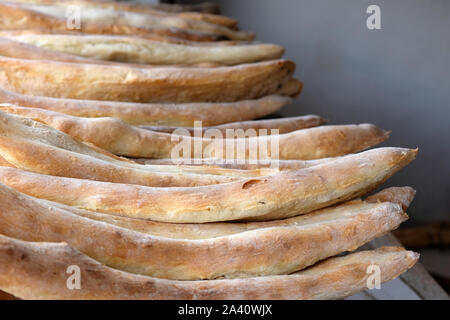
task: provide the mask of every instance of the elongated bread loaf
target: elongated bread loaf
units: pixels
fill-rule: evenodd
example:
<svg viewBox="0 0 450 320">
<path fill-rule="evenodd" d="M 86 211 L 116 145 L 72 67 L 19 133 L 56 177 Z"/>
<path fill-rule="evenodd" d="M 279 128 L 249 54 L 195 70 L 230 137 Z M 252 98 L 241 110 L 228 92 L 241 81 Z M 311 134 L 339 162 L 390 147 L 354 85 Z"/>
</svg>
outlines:
<svg viewBox="0 0 450 320">
<path fill-rule="evenodd" d="M 206 157 L 225 158 L 231 154 L 231 159 L 237 158 L 244 159 L 294 159 L 313 159 L 338 156 L 360 151 L 384 141 L 388 137 L 388 133 L 372 125 L 366 124 L 358 125 L 328 126 L 299 130 L 280 135 L 258 136 L 256 131 L 251 129 L 245 131 L 241 130 L 233 131 L 236 135 L 217 136 L 217 132 L 213 130 L 214 137 L 205 136 L 201 137 L 179 136 L 171 134 L 147 130 L 131 126 L 120 120 L 113 118 L 80 118 L 37 108 L 31 108 L 0 104 L 0 110 L 26 117 L 42 122 L 79 140 L 91 143 L 114 154 L 133 157 L 162 158 L 172 158 L 179 155 L 176 151 L 183 146 L 188 146 L 187 152 L 192 156 L 187 156 L 183 149 L 183 158 L 189 158 L 195 155 L 195 148 L 198 144 L 203 147 L 200 155 Z M 267 148 L 267 156 L 262 153 Z M 273 154 L 275 143 L 277 148 Z M 241 151 L 241 147 L 246 149 Z M 250 137 L 246 138 L 247 133 Z"/>
<path fill-rule="evenodd" d="M 175 15 L 149 14 L 138 13 L 134 12 L 117 10 L 109 8 L 104 8 L 84 6 L 82 9 L 82 21 L 85 23 L 108 25 L 121 25 L 145 29 L 173 29 L 191 32 L 199 32 L 208 35 L 214 35 L 218 38 L 224 38 L 232 40 L 237 40 L 252 41 L 256 36 L 252 33 L 236 30 L 220 25 L 198 20 L 192 20 L 185 17 L 178 17 Z M 17 7 L 33 11 L 43 15 L 55 18 L 62 19 L 66 18 L 67 12 L 67 7 L 59 5 L 41 5 L 21 3 L 16 3 Z"/>
<path fill-rule="evenodd" d="M 228 46 L 249 44 L 249 42 L 243 41 L 219 40 L 221 41 L 195 41 L 163 35 L 153 34 L 140 34 L 130 35 L 111 32 L 112 33 L 87 32 L 83 32 L 83 30 L 55 29 L 51 29 L 43 27 L 36 27 L 32 28 L 10 29 L 0 29 L 0 36 L 13 39 L 18 36 L 31 35 L 61 34 L 74 35 L 94 35 L 98 34 L 124 36 L 133 36 L 139 38 L 153 40 L 165 43 L 169 43 L 192 46 L 204 46 L 206 47 L 211 46 L 215 47 L 220 46 Z"/>
<path fill-rule="evenodd" d="M 256 130 L 263 129 L 277 129 L 280 134 L 287 133 L 294 131 L 311 127 L 319 126 L 326 123 L 327 120 L 318 116 L 314 115 L 305 115 L 307 116 L 287 117 L 276 119 L 267 119 L 255 121 L 243 121 L 214 126 L 213 129 L 218 129 L 225 133 L 226 133 L 226 129 L 247 129 L 252 128 Z"/>
<path fill-rule="evenodd" d="M 295 66 L 293 62 L 285 60 L 278 60 L 228 67 L 206 68 L 191 68 L 157 67 L 149 69 L 100 65 L 68 63 L 46 61 L 17 59 L 4 57 L 0 57 L 0 84 L 7 89 L 24 94 L 40 95 L 63 98 L 141 102 L 231 102 L 246 99 L 254 99 L 275 93 L 294 72 Z"/>
<path fill-rule="evenodd" d="M 125 24 L 115 23 L 111 24 L 105 23 L 98 23 L 90 21 L 80 24 L 80 28 L 74 28 L 75 31 L 84 33 L 97 34 L 131 35 L 135 35 L 157 39 L 164 39 L 166 36 L 196 41 L 211 41 L 220 40 L 222 36 L 215 34 L 167 27 L 143 28 Z M 65 17 L 65 9 L 61 16 L 50 15 L 36 11 L 19 4 L 14 4 L 3 2 L 0 5 L 0 29 L 7 30 L 34 29 L 46 29 L 59 32 L 65 32 L 69 29 L 67 26 L 67 17 Z"/>
<path fill-rule="evenodd" d="M 257 136 L 255 130 L 235 130 L 232 135 L 227 134 L 223 140 L 218 140 L 214 131 L 210 132 L 213 138 L 209 139 L 207 134 L 203 139 L 203 157 L 208 157 L 220 159 L 232 159 L 259 160 L 263 159 L 296 160 L 308 160 L 339 156 L 363 150 L 383 142 L 389 137 L 389 133 L 371 124 L 362 124 L 358 125 L 346 125 L 324 126 L 310 128 L 294 131 L 279 135 L 265 135 Z M 158 158 L 175 158 L 173 153 L 176 148 L 172 144 L 173 148 L 162 154 L 163 148 L 159 149 L 160 154 L 146 157 Z M 195 144 L 198 139 L 184 136 L 176 140 L 173 135 L 166 134 L 167 138 L 171 137 L 171 141 Z M 222 142 L 223 148 L 221 153 L 220 142 L 217 147 L 217 141 Z M 184 130 L 180 129 L 173 133 L 181 132 L 187 134 Z M 250 138 L 244 138 L 249 131 Z M 192 151 L 190 155 L 196 155 Z M 140 157 L 145 157 L 142 153 Z"/>
<path fill-rule="evenodd" d="M 198 240 L 173 239 L 141 233 L 98 221 L 84 218 L 71 212 L 19 193 L 5 186 L 0 186 L 0 202 L 10 209 L 0 210 L 0 234 L 30 241 L 66 242 L 73 247 L 101 262 L 112 267 L 134 273 L 169 279 L 184 280 L 211 279 L 223 277 L 232 278 L 278 274 L 287 274 L 304 268 L 320 260 L 348 250 L 353 250 L 365 243 L 395 228 L 407 218 L 399 205 L 390 203 L 366 204 L 352 210 L 341 210 L 316 214 L 297 224 L 295 219 L 281 227 L 261 228 L 221 237 Z"/>
<path fill-rule="evenodd" d="M 392 187 L 383 190 L 377 193 L 366 198 L 366 201 L 371 203 L 382 202 L 392 202 L 400 204 L 402 206 L 403 210 L 407 209 L 414 198 L 416 192 L 413 188 L 409 187 Z"/>
<path fill-rule="evenodd" d="M 399 248 L 382 248 L 377 250 L 357 252 L 343 257 L 331 258 L 303 271 L 290 275 L 261 277 L 245 279 L 233 279 L 201 281 L 178 281 L 159 279 L 131 274 L 109 268 L 76 250 L 64 243 L 45 243 L 27 242 L 0 236 L 0 288 L 20 298 L 27 299 L 336 299 L 350 295 L 366 288 L 368 276 L 367 269 L 370 265 L 377 265 L 380 269 L 381 282 L 388 281 L 398 276 L 410 268 L 417 262 L 419 254 Z M 79 290 L 67 290 L 67 267 L 76 264 L 80 269 L 84 286 Z"/>
<path fill-rule="evenodd" d="M 250 129 L 255 129 L 258 135 L 263 135 L 270 134 L 272 129 L 276 129 L 281 134 L 307 128 L 319 126 L 326 123 L 328 121 L 316 115 L 305 115 L 307 116 L 288 117 L 276 119 L 269 119 L 246 121 L 241 121 L 229 123 L 225 123 L 221 125 L 211 126 L 204 126 L 202 121 L 202 132 L 212 129 L 218 129 L 225 137 L 227 129 L 241 129 L 245 130 Z M 141 126 L 142 128 L 154 131 L 171 133 L 180 127 L 146 126 Z M 190 135 L 194 135 L 194 127 L 186 127 L 182 129 L 188 130 Z M 263 130 L 265 128 L 267 132 Z M 179 131 L 181 135 L 183 133 Z"/>
<path fill-rule="evenodd" d="M 131 3 L 118 3 L 115 1 L 108 1 L 105 5 L 105 1 L 99 4 L 88 0 L 83 0 L 82 5 L 101 7 L 124 11 L 136 12 L 140 13 L 162 15 L 168 17 L 175 15 L 180 18 L 203 21 L 228 27 L 238 31 L 237 20 L 223 15 L 219 15 L 220 10 L 216 4 L 208 3 L 202 3 L 189 5 L 171 4 L 162 3 L 156 4 L 145 2 L 138 3 L 134 1 Z"/>
<path fill-rule="evenodd" d="M 37 60 L 44 60 L 74 63 L 89 64 L 106 65 L 124 67 L 131 67 L 148 69 L 153 67 L 152 65 L 144 64 L 133 64 L 122 62 L 107 61 L 98 59 L 83 57 L 46 49 L 24 43 L 14 40 L 14 36 L 9 36 L 5 37 L 0 37 L 0 56 L 15 58 Z M 210 63 L 200 63 L 202 64 L 192 65 L 197 67 L 216 66 Z"/>
<path fill-rule="evenodd" d="M 244 179 L 228 183 L 190 188 L 154 188 L 136 185 L 131 185 L 49 176 L 28 172 L 13 168 L 0 167 L 0 182 L 28 195 L 66 204 L 80 208 L 125 216 L 166 222 L 195 223 L 238 220 L 269 220 L 285 218 L 303 214 L 360 196 L 374 189 L 415 158 L 417 150 L 397 148 L 380 148 L 353 155 L 346 156 L 309 168 L 293 171 L 289 170 L 262 177 Z"/>
<path fill-rule="evenodd" d="M 63 5 L 61 6 L 77 5 L 83 7 L 87 7 L 102 8 L 118 10 L 161 15 L 166 16 L 172 16 L 183 17 L 187 14 L 188 18 L 191 14 L 199 20 L 207 19 L 206 21 L 231 27 L 236 26 L 237 22 L 236 20 L 228 17 L 218 15 L 219 11 L 220 11 L 217 5 L 210 3 L 202 3 L 189 5 L 173 4 L 156 4 L 145 2 L 132 1 L 124 2 L 110 1 L 102 0 L 98 1 L 94 0 L 9 0 L 7 2 L 32 4 L 51 5 Z M 175 12 L 175 15 L 170 14 Z"/>
<path fill-rule="evenodd" d="M 117 157 L 99 148 L 74 140 L 71 136 L 33 120 L 6 113 L 0 111 L 0 156 L 17 168 L 48 174 L 105 181 L 138 184 L 150 186 L 193 186 L 227 182 L 246 177 L 260 176 L 273 172 L 273 170 L 259 169 L 250 171 L 209 167 L 190 166 L 161 166 L 141 165 L 129 160 Z"/>
<path fill-rule="evenodd" d="M 10 39 L 2 37 L 0 37 L 0 56 L 24 59 L 41 60 L 45 60 L 65 62 L 85 63 L 90 64 L 99 64 L 114 65 L 114 63 L 109 61 L 105 61 L 96 59 L 86 58 L 78 56 L 55 51 L 49 50 Z M 116 64 L 119 65 L 124 65 L 122 64 Z"/>
<path fill-rule="evenodd" d="M 50 34 L 46 35 L 27 35 L 11 37 L 15 40 L 42 48 L 73 55 L 104 60 L 143 64 L 160 65 L 194 65 L 204 63 L 213 63 L 219 65 L 234 65 L 275 59 L 279 59 L 283 55 L 284 49 L 279 46 L 271 44 L 254 44 L 230 46 L 194 46 L 166 43 L 158 41 L 133 37 L 98 35 L 61 35 Z"/>
<path fill-rule="evenodd" d="M 0 102 L 9 103 L 27 107 L 39 108 L 80 117 L 113 117 L 134 125 L 179 126 L 194 126 L 194 121 L 201 121 L 203 126 L 209 126 L 238 121 L 255 119 L 270 114 L 279 110 L 284 106 L 290 104 L 292 100 L 288 97 L 273 95 L 254 100 L 247 100 L 225 103 L 216 103 L 152 104 L 106 101 L 63 99 L 19 94 L 0 88 Z"/>
<path fill-rule="evenodd" d="M 296 97 L 302 92 L 303 86 L 303 82 L 300 81 L 293 78 L 290 78 L 290 79 L 283 83 L 283 85 L 278 89 L 276 93 L 279 95 L 292 97 Z"/>
<path fill-rule="evenodd" d="M 138 158 L 128 158 L 131 160 L 141 164 L 154 165 L 188 165 L 211 166 L 225 168 L 244 170 L 252 170 L 264 168 L 276 168 L 280 170 L 295 170 L 307 168 L 335 159 L 333 158 L 324 158 L 312 160 L 263 160 L 238 162 L 234 159 L 222 159 L 206 158 L 200 159 L 196 158 L 190 159 L 160 159 Z"/>
<path fill-rule="evenodd" d="M 369 197 L 364 201 L 357 199 L 349 201 L 339 205 L 314 211 L 308 214 L 280 220 L 267 221 L 261 222 L 223 222 L 200 224 L 181 224 L 158 222 L 149 220 L 137 219 L 97 212 L 81 209 L 54 202 L 48 201 L 48 207 L 57 207 L 83 217 L 103 222 L 127 229 L 159 237 L 190 240 L 207 239 L 220 237 L 237 234 L 243 232 L 265 228 L 289 226 L 306 226 L 312 223 L 318 223 L 330 219 L 339 219 L 345 217 L 353 217 L 373 209 L 377 210 L 382 207 L 374 207 L 367 204 L 374 203 L 389 202 L 401 205 L 404 211 L 406 211 L 413 199 L 416 191 L 410 187 L 391 187 L 383 190 Z M 389 201 L 383 200 L 386 193 L 390 194 Z M 47 200 L 39 199 L 44 205 Z"/>
</svg>

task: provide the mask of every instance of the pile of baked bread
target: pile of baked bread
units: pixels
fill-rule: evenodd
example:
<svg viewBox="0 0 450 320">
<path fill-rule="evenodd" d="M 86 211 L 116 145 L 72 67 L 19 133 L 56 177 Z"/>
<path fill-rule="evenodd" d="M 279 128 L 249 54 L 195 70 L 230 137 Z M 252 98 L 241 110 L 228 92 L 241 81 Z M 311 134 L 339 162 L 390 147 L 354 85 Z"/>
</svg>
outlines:
<svg viewBox="0 0 450 320">
<path fill-rule="evenodd" d="M 418 258 L 416 253 L 395 247 L 350 253 L 371 240 L 396 228 L 408 218 L 405 212 L 416 192 L 410 187 L 388 188 L 367 196 L 415 158 L 417 150 L 389 147 L 365 150 L 386 140 L 389 133 L 370 124 L 326 125 L 323 118 L 313 115 L 279 119 L 255 120 L 278 111 L 300 93 L 303 84 L 292 77 L 296 64 L 282 58 L 283 48 L 273 44 L 253 43 L 254 34 L 239 30 L 234 19 L 219 15 L 215 5 L 152 5 L 139 2 L 116 2 L 109 0 L 10 0 L 0 2 L 0 290 L 23 299 L 340 299 L 366 288 L 376 265 L 381 283 L 393 279 L 414 265 Z M 216 153 L 204 153 L 191 164 L 173 165 L 172 152 L 180 136 L 191 144 L 207 147 L 210 138 L 190 136 L 195 121 L 202 121 L 203 128 L 223 132 L 232 129 L 277 129 L 279 134 L 224 139 L 228 142 L 245 141 L 244 159 L 219 159 Z M 275 141 L 278 146 L 276 158 L 248 160 L 251 145 Z M 177 134 L 182 127 L 188 135 Z"/>
</svg>

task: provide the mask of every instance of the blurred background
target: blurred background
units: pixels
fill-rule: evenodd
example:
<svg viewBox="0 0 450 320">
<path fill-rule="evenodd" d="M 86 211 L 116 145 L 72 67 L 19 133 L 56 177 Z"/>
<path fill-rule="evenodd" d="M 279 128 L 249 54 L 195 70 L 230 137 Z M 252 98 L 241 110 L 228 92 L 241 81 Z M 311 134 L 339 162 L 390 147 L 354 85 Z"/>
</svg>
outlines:
<svg viewBox="0 0 450 320">
<path fill-rule="evenodd" d="M 331 124 L 370 123 L 392 131 L 390 139 L 381 146 L 419 147 L 418 159 L 391 179 L 386 185 L 409 185 L 417 190 L 416 198 L 408 211 L 410 219 L 396 235 L 405 246 L 418 249 L 422 253 L 421 261 L 446 289 L 450 288 L 450 152 L 450 1 L 446 0 L 338 0 L 208 0 L 219 5 L 224 15 L 237 18 L 241 29 L 256 32 L 257 40 L 279 44 L 286 48 L 285 57 L 297 63 L 296 77 L 305 83 L 304 90 L 294 103 L 280 112 L 285 116 L 317 114 L 329 119 Z M 369 30 L 366 25 L 368 5 L 377 4 L 381 10 L 381 30 Z M 185 0 L 172 2 L 187 3 L 203 2 Z"/>
<path fill-rule="evenodd" d="M 409 185 L 417 189 L 417 195 L 409 212 L 412 218 L 409 224 L 444 220 L 450 221 L 450 0 L 398 0 L 378 1 L 350 0 L 215 0 L 225 15 L 237 18 L 241 29 L 256 32 L 257 40 L 279 44 L 286 48 L 285 57 L 297 63 L 296 77 L 305 83 L 304 90 L 294 103 L 282 111 L 283 115 L 317 114 L 329 119 L 331 124 L 343 124 L 368 122 L 392 131 L 390 139 L 382 146 L 419 147 L 419 154 L 417 160 L 389 180 L 389 185 Z M 370 30 L 366 27 L 367 7 L 372 4 L 380 5 L 382 30 Z M 202 1 L 179 1 L 185 4 Z"/>
</svg>

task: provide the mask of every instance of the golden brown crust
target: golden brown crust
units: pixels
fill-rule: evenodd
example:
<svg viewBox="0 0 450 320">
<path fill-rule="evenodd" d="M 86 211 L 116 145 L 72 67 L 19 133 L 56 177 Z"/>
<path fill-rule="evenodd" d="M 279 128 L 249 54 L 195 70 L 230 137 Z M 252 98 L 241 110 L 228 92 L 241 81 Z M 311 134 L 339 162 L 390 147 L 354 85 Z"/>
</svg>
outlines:
<svg viewBox="0 0 450 320">
<path fill-rule="evenodd" d="M 84 180 L 41 175 L 12 168 L 0 167 L 0 182 L 29 195 L 86 209 L 125 216 L 166 222 L 195 223 L 249 219 L 254 220 L 268 220 L 285 218 L 306 213 L 357 197 L 374 189 L 415 158 L 417 150 L 397 148 L 381 148 L 343 157 L 309 168 L 293 171 L 289 170 L 262 177 L 245 179 L 228 183 L 190 188 L 159 188 Z"/>
<path fill-rule="evenodd" d="M 79 142 L 66 134 L 33 120 L 6 113 L 0 111 L 0 156 L 15 167 L 36 172 L 47 174 L 104 181 L 137 184 L 151 186 L 195 186 L 227 182 L 246 177 L 251 177 L 269 174 L 265 169 L 249 171 L 209 167 L 187 166 L 161 166 L 141 165 L 129 160 L 117 157 L 102 149 Z"/>
<path fill-rule="evenodd" d="M 209 126 L 238 121 L 255 119 L 270 114 L 279 110 L 284 106 L 291 103 L 291 98 L 273 95 L 254 100 L 247 100 L 225 103 L 195 103 L 173 104 L 167 103 L 151 104 L 124 102 L 86 100 L 64 99 L 38 96 L 24 95 L 8 91 L 0 87 L 0 98 L 2 103 L 10 103 L 26 107 L 39 108 L 80 117 L 96 118 L 101 117 L 113 117 L 134 125 L 190 126 L 194 126 L 194 121 L 202 121 L 202 125 Z"/>
<path fill-rule="evenodd" d="M 290 132 L 302 129 L 319 126 L 325 124 L 327 120 L 316 115 L 304 115 L 306 116 L 288 117 L 277 119 L 267 119 L 255 121 L 243 121 L 214 126 L 212 128 L 221 130 L 224 133 L 226 133 L 226 129 L 244 129 L 252 128 L 256 130 L 263 129 L 276 129 L 281 134 Z"/>
<path fill-rule="evenodd" d="M 178 281 L 158 279 L 126 273 L 109 268 L 75 250 L 66 244 L 24 242 L 6 237 L 0 235 L 0 288 L 23 299 L 336 299 L 350 295 L 367 287 L 367 278 L 371 275 L 366 272 L 369 265 L 377 265 L 380 269 L 381 282 L 389 281 L 409 269 L 417 262 L 419 254 L 399 248 L 383 248 L 378 250 L 357 252 L 343 257 L 331 258 L 303 271 L 288 276 L 270 276 L 244 279 L 197 281 Z M 68 277 L 67 268 L 72 264 L 80 267 L 83 287 L 79 290 L 68 290 L 66 285 Z"/>
<path fill-rule="evenodd" d="M 177 14 L 178 17 L 187 19 L 192 20 L 197 20 L 215 24 L 224 26 L 229 28 L 233 30 L 239 30 L 238 24 L 237 20 L 226 16 L 220 15 L 216 15 L 207 13 L 193 12 L 181 12 Z"/>
<path fill-rule="evenodd" d="M 173 32 L 173 28 L 178 31 L 204 34 L 207 41 L 210 36 L 214 41 L 214 37 L 235 40 L 253 41 L 255 34 L 246 32 L 233 29 L 220 25 L 196 19 L 197 20 L 190 19 L 185 16 L 181 17 L 173 14 L 167 14 L 160 12 L 149 12 L 143 13 L 128 11 L 124 11 L 117 8 L 112 8 L 87 5 L 82 0 L 75 4 L 82 8 L 82 20 L 83 24 L 90 23 L 94 24 L 109 25 L 115 24 L 146 29 L 167 29 Z M 60 18 L 64 19 L 67 12 L 67 6 L 60 2 L 55 4 L 42 4 L 16 3 L 14 6 L 53 18 Z"/>
<path fill-rule="evenodd" d="M 65 242 L 91 257 L 109 266 L 129 272 L 163 278 L 183 280 L 210 279 L 223 277 L 232 278 L 278 274 L 287 274 L 304 268 L 320 260 L 347 250 L 353 250 L 365 243 L 395 228 L 407 218 L 399 205 L 388 203 L 363 205 L 355 210 L 339 210 L 335 212 L 318 213 L 298 222 L 294 219 L 280 227 L 274 226 L 247 231 L 227 236 L 198 240 L 172 239 L 138 232 L 82 217 L 61 208 L 17 192 L 5 186 L 0 186 L 0 203 L 9 206 L 0 211 L 0 233 L 12 237 L 28 241 Z"/>
<path fill-rule="evenodd" d="M 56 30 L 40 27 L 34 28 L 25 28 L 9 30 L 0 30 L 0 37 L 13 38 L 26 35 L 41 35 L 52 34 L 56 35 L 60 34 L 69 35 L 87 35 L 91 34 L 95 35 L 104 34 L 102 35 L 132 36 L 138 38 L 147 39 L 165 43 L 168 43 L 184 45 L 206 47 L 211 46 L 215 47 L 220 46 L 228 46 L 249 44 L 249 42 L 243 41 L 233 41 L 229 40 L 208 42 L 206 41 L 196 41 L 183 39 L 169 36 L 154 34 L 124 34 L 87 32 L 83 32 L 83 30 Z"/>
<path fill-rule="evenodd" d="M 81 57 L 75 55 L 67 54 L 46 49 L 37 47 L 33 45 L 27 44 L 17 41 L 2 37 L 0 37 L 0 56 L 10 57 L 14 58 L 38 60 L 45 60 L 65 62 L 85 63 L 90 64 L 111 64 L 111 62 Z"/>
<path fill-rule="evenodd" d="M 215 4 L 207 3 L 196 5 L 183 5 L 174 11 L 174 7 L 178 7 L 178 4 L 166 6 L 168 4 L 151 4 L 147 3 L 138 5 L 135 3 L 123 5 L 123 2 L 120 7 L 114 9 L 149 14 L 160 15 L 168 17 L 174 16 L 185 19 L 192 20 L 197 20 L 224 26 L 235 30 L 239 30 L 237 20 L 229 17 L 216 14 L 220 12 Z M 114 2 L 115 6 L 118 2 Z"/>
<path fill-rule="evenodd" d="M 292 78 L 291 78 L 282 85 L 277 92 L 278 95 L 287 96 L 294 98 L 296 97 L 302 92 L 304 84 L 300 81 L 296 79 Z"/>
<path fill-rule="evenodd" d="M 8 90 L 14 91 L 19 93 L 64 98 L 140 102 L 230 102 L 247 99 L 256 99 L 276 92 L 281 85 L 287 80 L 294 71 L 295 65 L 292 61 L 278 60 L 228 67 L 207 68 L 157 67 L 148 69 L 100 65 L 96 65 L 17 59 L 0 57 L 0 84 Z"/>
<path fill-rule="evenodd" d="M 49 50 L 17 41 L 16 42 L 17 37 L 8 35 L 5 37 L 0 37 L 0 56 L 23 59 L 57 61 L 62 62 L 86 64 L 103 65 L 108 65 L 112 66 L 141 68 L 148 69 L 153 67 L 152 65 L 144 64 L 133 64 L 120 62 L 108 61 L 78 56 L 55 51 Z M 203 62 L 202 64 L 193 65 L 191 66 L 198 67 L 207 66 Z"/>
<path fill-rule="evenodd" d="M 338 156 L 360 151 L 384 141 L 388 137 L 388 133 L 372 125 L 365 124 L 361 125 L 327 126 L 299 130 L 279 135 L 257 136 L 257 132 L 252 128 L 245 131 L 243 129 L 232 131 L 238 135 L 226 135 L 217 137 L 217 129 L 212 132 L 215 138 L 188 136 L 189 131 L 180 129 L 171 134 L 153 131 L 131 126 L 120 120 L 113 118 L 84 118 L 71 116 L 38 108 L 31 108 L 0 104 L 0 110 L 32 119 L 44 123 L 73 137 L 78 140 L 88 142 L 117 155 L 133 157 L 160 158 L 173 158 L 174 150 L 182 143 L 189 146 L 189 155 L 195 155 L 194 146 L 202 145 L 203 157 L 226 158 L 231 145 L 235 150 L 231 158 L 251 159 L 255 146 L 266 146 L 268 150 L 267 158 L 262 155 L 257 155 L 259 159 L 302 159 L 306 160 Z M 218 140 L 222 141 L 222 154 L 214 154 L 214 147 Z M 236 146 L 232 143 L 241 143 L 245 148 L 245 153 L 238 153 Z M 275 144 L 278 144 L 278 153 L 271 153 Z M 229 126 L 233 129 L 239 128 L 239 124 Z M 292 126 L 298 126 L 295 121 Z M 179 130 L 184 135 L 178 135 Z"/>
<path fill-rule="evenodd" d="M 286 133 L 298 130 L 319 126 L 325 124 L 328 120 L 315 115 L 308 115 L 304 116 L 290 117 L 275 119 L 269 119 L 246 121 L 241 121 L 226 123 L 214 126 L 207 126 L 202 128 L 203 134 L 206 130 L 213 129 L 218 129 L 225 137 L 227 129 L 241 129 L 245 130 L 250 129 L 256 129 L 258 135 L 265 135 L 271 133 L 270 129 L 277 129 L 280 134 Z M 146 126 L 140 126 L 143 128 L 155 131 L 171 133 L 179 127 Z M 194 127 L 183 127 L 192 135 L 194 134 Z M 267 133 L 263 130 L 259 129 L 267 129 Z"/>
<path fill-rule="evenodd" d="M 376 202 L 392 202 L 400 204 L 405 211 L 409 207 L 410 203 L 411 203 L 415 196 L 416 192 L 413 188 L 407 186 L 405 187 L 395 187 L 387 188 L 379 192 L 374 195 L 367 197 L 366 201 L 375 203 Z"/>
<path fill-rule="evenodd" d="M 4 30 L 36 29 L 46 29 L 54 31 L 59 31 L 63 32 L 67 30 L 67 22 L 65 16 L 61 17 L 48 15 L 13 4 L 0 3 L 0 28 Z M 172 37 L 196 41 L 212 41 L 221 39 L 220 35 L 208 33 L 172 28 L 147 28 L 137 27 L 125 24 L 105 24 L 89 22 L 81 23 L 81 28 L 76 30 L 83 33 L 100 34 L 132 35 L 156 37 Z"/>
<path fill-rule="evenodd" d="M 48 35 L 33 35 L 11 36 L 12 39 L 35 46 L 40 48 L 88 58 L 139 64 L 162 65 L 194 65 L 210 63 L 217 65 L 233 65 L 278 59 L 283 55 L 284 49 L 279 46 L 271 44 L 252 44 L 229 46 L 198 46 L 174 44 L 128 36 L 90 35 L 46 34 Z"/>
<path fill-rule="evenodd" d="M 164 14 L 171 13 L 198 13 L 200 14 L 204 12 L 218 19 L 226 19 L 235 20 L 230 18 L 218 16 L 220 10 L 216 4 L 209 3 L 189 4 L 191 5 L 183 4 L 154 4 L 146 2 L 134 1 L 122 2 L 102 0 L 10 0 L 7 2 L 46 5 L 52 4 L 65 5 L 71 5 L 75 4 L 80 6 L 91 7 L 96 7 L 135 12 L 146 13 Z"/>
<path fill-rule="evenodd" d="M 180 161 L 180 159 L 159 159 L 137 158 L 128 158 L 131 160 L 141 164 L 154 165 L 189 165 L 210 166 L 233 169 L 244 170 L 252 170 L 264 168 L 276 168 L 280 170 L 295 170 L 304 169 L 333 160 L 335 158 L 324 158 L 312 160 L 268 160 L 246 161 L 241 163 L 234 160 L 207 158 L 200 159 L 196 158 L 192 159 L 187 159 Z"/>
<path fill-rule="evenodd" d="M 81 0 L 57 1 L 16 0 L 15 2 L 23 7 L 33 9 L 37 8 L 38 11 L 61 15 L 61 10 L 48 10 L 56 4 L 60 8 L 65 8 L 71 5 L 76 5 L 82 8 L 85 14 L 82 19 L 89 21 L 108 23 L 112 21 L 104 19 L 105 12 L 108 17 L 115 14 L 114 21 L 126 24 L 145 27 L 149 26 L 172 27 L 189 30 L 208 32 L 221 35 L 233 39 L 237 39 L 253 40 L 253 34 L 238 31 L 236 20 L 228 17 L 194 12 L 170 13 L 155 9 L 147 6 L 125 4 L 127 3 L 108 2 L 104 1 L 100 2 L 86 1 Z M 147 23 L 143 24 L 143 15 Z M 93 11 L 96 15 L 92 16 Z M 86 18 L 86 10 L 88 14 Z M 91 20 L 90 18 L 97 18 Z"/>
<path fill-rule="evenodd" d="M 228 222 L 197 224 L 183 224 L 156 222 L 154 221 L 130 218 L 75 208 L 54 202 L 50 202 L 49 205 L 55 207 L 55 206 L 80 216 L 118 226 L 127 229 L 143 233 L 167 238 L 195 240 L 213 238 L 231 235 L 247 231 L 264 228 L 290 226 L 301 226 L 322 221 L 326 219 L 336 219 L 343 216 L 349 217 L 355 214 L 359 214 L 364 210 L 371 210 L 375 208 L 368 205 L 368 202 L 357 199 L 349 201 L 339 205 L 314 211 L 308 214 L 280 220 L 267 221 L 261 222 Z M 392 197 L 390 202 L 400 204 L 404 196 L 403 188 L 398 188 L 398 192 L 392 189 Z M 378 195 L 383 196 L 383 191 L 371 196 L 372 200 L 377 199 Z M 406 206 L 410 203 L 404 202 L 403 204 Z M 47 200 L 40 199 L 41 203 Z M 381 203 L 382 201 L 377 202 L 377 204 Z M 403 207 L 404 211 L 407 207 Z"/>
<path fill-rule="evenodd" d="M 15 166 L 7 161 L 2 157 L 0 155 L 0 166 L 10 167 L 15 168 Z"/>
<path fill-rule="evenodd" d="M 191 20 L 196 20 L 210 23 L 222 26 L 227 27 L 233 30 L 239 30 L 237 20 L 229 17 L 217 14 L 220 10 L 209 10 L 213 7 L 201 7 L 196 5 L 190 6 L 183 5 L 185 7 L 174 10 L 172 5 L 167 6 L 167 4 L 158 4 L 154 5 L 146 3 L 146 7 L 133 5 L 126 7 L 121 7 L 120 10 L 149 14 L 168 16 L 172 16 L 176 13 L 176 17 Z M 203 11 L 202 9 L 206 9 L 208 11 Z M 210 3 L 206 3 L 207 5 L 211 5 Z"/>
</svg>

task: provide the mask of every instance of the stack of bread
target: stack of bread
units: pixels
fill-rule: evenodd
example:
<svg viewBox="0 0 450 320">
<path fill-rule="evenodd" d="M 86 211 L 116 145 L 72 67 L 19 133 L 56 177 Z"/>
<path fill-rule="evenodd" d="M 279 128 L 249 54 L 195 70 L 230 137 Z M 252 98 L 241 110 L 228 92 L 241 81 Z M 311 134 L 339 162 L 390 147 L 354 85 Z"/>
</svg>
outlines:
<svg viewBox="0 0 450 320">
<path fill-rule="evenodd" d="M 416 193 L 411 187 L 394 187 L 366 196 L 416 157 L 416 150 L 390 147 L 365 150 L 386 140 L 389 133 L 370 124 L 326 125 L 323 118 L 313 115 L 279 119 L 255 120 L 278 111 L 300 93 L 303 84 L 292 77 L 296 64 L 282 58 L 283 48 L 273 44 L 253 43 L 254 34 L 239 30 L 234 19 L 219 15 L 215 5 L 156 5 L 98 0 L 10 0 L 0 2 L 0 289 L 21 299 L 338 299 L 366 289 L 373 265 L 380 269 L 381 282 L 389 281 L 412 267 L 419 257 L 416 253 L 395 247 L 350 253 L 370 241 L 396 228 L 408 218 L 405 212 Z M 205 154 L 193 164 L 173 164 L 171 157 L 178 128 L 192 133 L 195 121 L 201 121 L 204 129 L 278 129 L 278 135 L 260 135 L 246 138 L 246 146 L 274 140 L 278 143 L 277 167 L 271 161 L 239 161 L 218 159 L 216 154 Z M 67 27 L 67 11 L 75 7 L 81 12 L 81 25 L 74 30 Z M 81 286 L 73 289 L 68 284 L 69 266 L 76 266 L 80 272 Z M 207 145 L 211 139 L 184 135 L 189 143 Z"/>
</svg>

